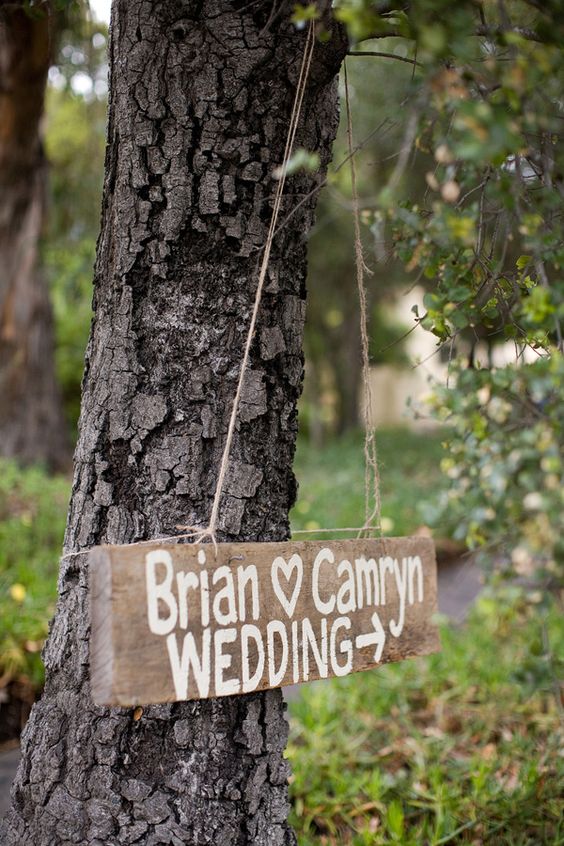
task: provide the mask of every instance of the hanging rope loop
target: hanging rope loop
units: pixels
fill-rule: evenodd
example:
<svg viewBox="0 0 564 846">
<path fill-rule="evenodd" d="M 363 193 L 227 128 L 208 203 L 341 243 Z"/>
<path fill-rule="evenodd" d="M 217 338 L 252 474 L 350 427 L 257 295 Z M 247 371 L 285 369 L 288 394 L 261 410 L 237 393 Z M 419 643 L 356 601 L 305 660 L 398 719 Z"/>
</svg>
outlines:
<svg viewBox="0 0 564 846">
<path fill-rule="evenodd" d="M 193 537 L 196 544 L 209 539 L 217 549 L 216 533 L 220 504 L 228 468 L 233 438 L 263 290 L 268 268 L 273 240 L 275 236 L 289 162 L 292 154 L 315 43 L 314 21 L 311 21 L 308 29 L 280 174 L 274 200 L 272 215 L 261 263 L 255 299 L 243 355 L 216 487 L 209 523 L 206 528 L 183 526 L 177 528 L 189 531 L 187 537 Z M 357 530 L 359 536 L 381 532 L 381 506 L 380 483 L 374 427 L 371 420 L 372 398 L 370 382 L 370 370 L 367 297 L 364 275 L 372 273 L 365 264 L 361 237 L 359 201 L 358 197 L 350 99 L 346 62 L 344 66 L 348 148 L 350 165 L 355 245 L 356 277 L 359 301 L 365 439 L 364 446 L 365 468 L 365 524 Z"/>
<path fill-rule="evenodd" d="M 365 432 L 364 450 L 365 462 L 365 524 L 359 531 L 359 536 L 372 531 L 381 532 L 381 503 L 380 482 L 374 426 L 371 419 L 372 405 L 372 394 L 370 380 L 370 368 L 367 295 L 364 279 L 365 273 L 372 274 L 365 264 L 361 235 L 359 200 L 358 196 L 349 85 L 348 81 L 347 64 L 345 59 L 344 71 L 347 129 L 347 138 L 351 179 L 352 202 L 354 229 L 356 278 L 359 302 L 362 365 L 363 409 Z"/>
</svg>

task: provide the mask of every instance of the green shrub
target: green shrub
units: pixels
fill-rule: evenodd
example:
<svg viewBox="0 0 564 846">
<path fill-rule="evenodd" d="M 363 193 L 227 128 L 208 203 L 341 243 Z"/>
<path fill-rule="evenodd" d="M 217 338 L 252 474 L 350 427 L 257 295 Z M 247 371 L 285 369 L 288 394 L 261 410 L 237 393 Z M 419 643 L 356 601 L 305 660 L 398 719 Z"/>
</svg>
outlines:
<svg viewBox="0 0 564 846">
<path fill-rule="evenodd" d="M 52 243 L 44 248 L 44 262 L 50 281 L 51 292 L 56 332 L 56 368 L 58 381 L 61 388 L 66 417 L 75 437 L 80 410 L 81 383 L 84 366 L 85 351 L 92 314 L 92 267 L 95 248 L 94 238 L 84 238 L 72 246 L 62 243 Z"/>
<path fill-rule="evenodd" d="M 507 573 L 537 579 L 540 587 L 564 578 L 564 404 L 561 397 L 564 380 L 564 358 L 556 354 L 551 358 L 540 358 L 532 364 L 488 370 L 462 370 L 457 373 L 456 389 L 437 386 L 434 398 L 435 414 L 450 424 L 452 436 L 447 439 L 447 454 L 440 465 L 449 479 L 449 489 L 443 492 L 439 508 L 426 508 L 428 520 L 448 524 L 456 537 L 478 550 L 483 562 Z"/>
<path fill-rule="evenodd" d="M 58 565 L 62 544 L 70 485 L 66 478 L 49 476 L 40 468 L 21 469 L 16 463 L 1 460 L 0 468 L 0 684 L 4 685 L 18 676 L 24 677 L 38 687 L 43 683 L 43 669 L 40 653 L 48 628 L 48 622 L 55 608 Z"/>
</svg>

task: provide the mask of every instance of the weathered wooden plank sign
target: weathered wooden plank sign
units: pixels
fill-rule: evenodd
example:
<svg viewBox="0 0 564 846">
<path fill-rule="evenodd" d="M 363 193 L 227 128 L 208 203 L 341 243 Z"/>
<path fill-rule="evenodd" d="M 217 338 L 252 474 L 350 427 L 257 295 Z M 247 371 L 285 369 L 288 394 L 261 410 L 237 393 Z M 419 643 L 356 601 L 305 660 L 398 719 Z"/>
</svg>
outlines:
<svg viewBox="0 0 564 846">
<path fill-rule="evenodd" d="M 216 558 L 213 545 L 161 544 L 98 547 L 90 553 L 91 603 L 91 689 L 95 703 L 124 706 L 231 695 L 352 673 L 383 663 L 438 651 L 440 639 L 431 617 L 436 609 L 436 566 L 433 542 L 424 538 L 388 538 L 345 541 L 219 544 Z"/>
</svg>

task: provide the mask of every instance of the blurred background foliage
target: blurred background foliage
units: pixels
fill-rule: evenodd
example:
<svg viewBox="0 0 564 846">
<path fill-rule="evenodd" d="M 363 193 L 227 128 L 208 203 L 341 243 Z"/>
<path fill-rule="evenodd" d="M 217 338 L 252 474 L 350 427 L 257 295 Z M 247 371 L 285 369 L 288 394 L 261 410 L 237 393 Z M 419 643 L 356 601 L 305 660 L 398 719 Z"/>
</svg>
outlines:
<svg viewBox="0 0 564 846">
<path fill-rule="evenodd" d="M 336 13 L 348 25 L 354 56 L 348 59 L 356 139 L 369 139 L 357 156 L 366 251 L 371 267 L 370 292 L 380 314 L 383 297 L 399 293 L 408 297 L 416 284 L 426 287 L 422 307 L 414 303 L 413 331 L 427 330 L 437 338 L 436 354 L 448 360 L 447 384 L 436 384 L 427 412 L 452 428 L 445 435 L 447 456 L 442 464 L 450 484 L 439 505 L 426 508 L 427 519 L 451 527 L 457 537 L 481 551 L 481 560 L 512 578 L 516 571 L 543 586 L 560 584 L 564 570 L 564 548 L 561 543 L 564 496 L 562 409 L 563 384 L 564 238 L 562 203 L 564 196 L 563 92 L 564 88 L 564 8 L 561 3 L 511 2 L 449 2 L 438 0 L 379 4 L 370 0 L 339 0 Z M 327 213 L 323 205 L 317 237 L 324 244 L 324 219 L 336 220 L 336 208 L 350 208 L 350 188 L 340 167 L 342 131 L 324 202 L 337 199 Z M 327 306 L 326 289 L 332 274 L 324 269 L 317 313 L 315 283 L 312 292 L 313 331 L 337 309 L 346 324 L 347 304 Z M 502 368 L 494 364 L 495 347 L 511 354 Z M 345 249 L 345 240 L 329 236 L 325 250 Z M 378 362 L 378 351 L 385 339 L 372 338 L 374 361 Z M 303 18 L 316 14 L 311 7 L 300 7 Z M 330 297 L 339 286 L 334 269 Z M 348 381 L 354 372 L 343 354 Z M 312 257 L 316 261 L 314 235 Z"/>
<path fill-rule="evenodd" d="M 564 562 L 562 319 L 564 315 L 564 152 L 564 9 L 558 0 L 415 1 L 339 0 L 335 11 L 348 28 L 352 54 L 347 60 L 366 261 L 369 267 L 370 347 L 373 364 L 408 371 L 416 365 L 408 344 L 416 337 L 433 337 L 432 356 L 443 361 L 445 378 L 432 384 L 426 403 L 413 403 L 421 427 L 384 429 L 378 435 L 383 491 L 383 531 L 409 535 L 425 524 L 439 537 L 452 537 L 477 553 L 497 592 L 485 595 L 466 626 L 443 625 L 443 655 L 306 690 L 293 712 L 294 820 L 303 844 L 454 843 L 564 843 L 556 809 L 559 773 L 554 749 L 562 700 L 555 657 L 562 644 L 561 581 Z M 296 467 L 301 493 L 291 516 L 294 529 L 357 524 L 363 509 L 362 434 L 359 429 L 360 354 L 347 143 L 343 120 L 311 239 L 305 381 Z M 76 6 L 60 29 L 56 60 L 49 74 L 44 135 L 50 167 L 50 205 L 42 252 L 55 315 L 57 369 L 70 431 L 77 427 L 84 350 L 90 325 L 92 268 L 99 221 L 105 138 L 107 28 Z M 34 694 L 43 681 L 39 653 L 53 606 L 69 479 L 2 461 L 0 477 L 0 689 L 28 682 Z M 316 14 L 314 5 L 297 5 L 293 16 L 298 26 Z M 294 165 L 315 169 L 315 157 L 302 150 Z"/>
<path fill-rule="evenodd" d="M 91 319 L 92 271 L 99 227 L 104 163 L 107 93 L 107 26 L 91 19 L 89 15 L 76 11 L 60 34 L 57 61 L 50 69 L 46 101 L 45 148 L 49 166 L 49 211 L 43 247 L 43 258 L 52 297 L 56 331 L 56 365 L 68 422 L 75 436 L 80 406 L 80 390 L 85 349 Z"/>
<path fill-rule="evenodd" d="M 320 195 L 316 225 L 310 238 L 310 266 L 305 346 L 306 354 L 306 376 L 301 428 L 320 443 L 327 434 L 340 434 L 359 425 L 360 344 L 358 301 L 354 267 L 351 175 L 349 166 L 344 99 L 344 81 L 341 77 L 341 121 L 325 189 Z M 365 251 L 372 274 L 367 287 L 370 322 L 370 350 L 373 364 L 408 365 L 408 360 L 401 338 L 409 327 L 401 323 L 392 306 L 407 287 L 403 264 L 392 255 L 381 215 L 375 211 L 381 186 L 387 184 L 394 170 L 403 130 L 400 110 L 411 89 L 413 67 L 403 62 L 383 63 L 368 58 L 348 59 L 351 106 L 354 114 L 354 139 L 358 149 L 355 155 L 358 188 L 362 203 L 365 232 Z M 410 171 L 410 188 L 417 196 L 424 188 L 424 169 L 418 161 Z"/>
</svg>

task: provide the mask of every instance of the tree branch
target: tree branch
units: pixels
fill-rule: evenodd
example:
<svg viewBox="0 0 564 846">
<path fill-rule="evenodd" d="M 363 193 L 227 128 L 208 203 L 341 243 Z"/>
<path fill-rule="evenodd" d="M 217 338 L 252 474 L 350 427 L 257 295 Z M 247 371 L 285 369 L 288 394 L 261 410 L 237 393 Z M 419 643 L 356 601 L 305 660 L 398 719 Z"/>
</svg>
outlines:
<svg viewBox="0 0 564 846">
<path fill-rule="evenodd" d="M 492 37 L 513 34 L 517 35 L 527 40 L 544 43 L 544 39 L 541 38 L 537 32 L 529 28 L 521 27 L 507 27 L 501 26 L 479 25 L 473 35 L 485 37 Z"/>
<path fill-rule="evenodd" d="M 416 66 L 421 66 L 421 63 L 413 59 L 397 55 L 393 53 L 373 51 L 349 51 L 348 56 L 371 56 L 395 59 Z"/>
<path fill-rule="evenodd" d="M 527 40 L 542 43 L 548 43 L 545 39 L 540 36 L 536 31 L 530 28 L 517 26 L 513 27 L 493 26 L 481 24 L 468 34 L 474 36 L 491 38 L 511 34 L 517 35 Z M 365 41 L 391 37 L 398 38 L 408 38 L 403 33 L 394 30 L 385 32 L 372 33 L 358 40 L 360 44 Z"/>
</svg>

